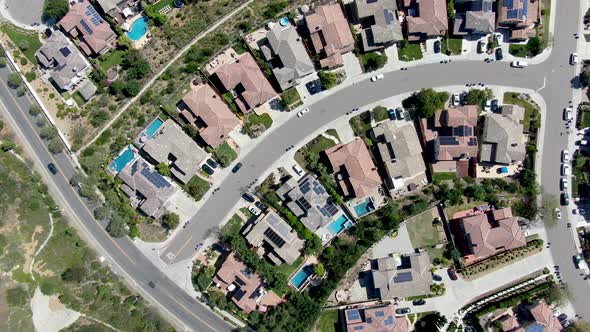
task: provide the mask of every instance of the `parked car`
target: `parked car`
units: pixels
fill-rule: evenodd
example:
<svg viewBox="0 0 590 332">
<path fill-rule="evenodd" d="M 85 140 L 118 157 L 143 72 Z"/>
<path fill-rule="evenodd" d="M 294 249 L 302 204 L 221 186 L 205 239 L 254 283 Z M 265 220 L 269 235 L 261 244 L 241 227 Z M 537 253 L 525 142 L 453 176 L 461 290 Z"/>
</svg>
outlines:
<svg viewBox="0 0 590 332">
<path fill-rule="evenodd" d="M 569 176 L 570 174 L 569 165 L 565 164 L 562 164 L 561 171 L 561 175 L 564 176 Z"/>
<path fill-rule="evenodd" d="M 557 317 L 560 322 L 561 322 L 567 319 L 568 318 L 567 314 L 563 313 L 562 313 L 557 316 Z"/>
<path fill-rule="evenodd" d="M 561 212 L 560 208 L 555 208 L 555 215 L 557 220 L 560 220 L 561 218 Z"/>
<path fill-rule="evenodd" d="M 501 46 L 503 42 L 503 35 L 501 33 L 497 32 L 495 34 L 494 32 L 494 37 L 496 40 L 498 45 Z"/>
<path fill-rule="evenodd" d="M 303 173 L 304 172 L 302 168 L 298 165 L 294 165 L 292 168 L 297 175 L 301 176 Z"/>
<path fill-rule="evenodd" d="M 416 306 L 420 306 L 425 304 L 427 302 L 423 299 L 419 299 L 412 301 L 412 305 Z"/>
<path fill-rule="evenodd" d="M 266 205 L 259 201 L 256 201 L 255 204 L 256 207 L 262 211 L 265 211 L 269 208 Z"/>
<path fill-rule="evenodd" d="M 207 164 L 203 164 L 201 168 L 203 169 L 203 171 L 209 175 L 213 175 L 214 174 L 214 170 Z"/>
<path fill-rule="evenodd" d="M 441 52 L 441 42 L 440 40 L 436 40 L 434 43 L 434 53 L 436 53 L 437 54 Z"/>
<path fill-rule="evenodd" d="M 255 200 L 255 198 L 251 195 L 248 193 L 243 193 L 242 196 L 243 199 L 251 203 L 253 203 Z"/>
<path fill-rule="evenodd" d="M 441 276 L 436 274 L 432 274 L 432 277 L 434 281 L 440 282 L 442 281 L 442 277 Z"/>
<path fill-rule="evenodd" d="M 58 174 L 58 170 L 54 164 L 53 163 L 49 163 L 47 166 L 50 172 L 54 175 Z"/>
<path fill-rule="evenodd" d="M 570 57 L 570 64 L 573 65 L 577 64 L 579 61 L 579 57 L 577 53 L 572 53 Z"/>
<path fill-rule="evenodd" d="M 564 121 L 571 121 L 573 118 L 573 114 L 572 114 L 573 109 L 570 107 L 564 109 L 563 117 Z"/>
<path fill-rule="evenodd" d="M 497 112 L 499 109 L 499 101 L 498 99 L 494 99 L 492 100 L 491 111 L 493 112 Z"/>
<path fill-rule="evenodd" d="M 371 81 L 374 82 L 378 80 L 380 80 L 384 78 L 384 75 L 383 74 L 379 74 L 371 77 Z"/>
<path fill-rule="evenodd" d="M 563 150 L 562 153 L 562 162 L 566 163 L 569 162 L 569 151 L 567 150 Z"/>
<path fill-rule="evenodd" d="M 388 111 L 388 115 L 391 121 L 392 120 L 396 120 L 396 114 L 394 109 L 389 109 Z"/>
<path fill-rule="evenodd" d="M 568 189 L 568 182 L 567 178 L 561 178 L 561 188 L 563 191 L 567 191 Z"/>
<path fill-rule="evenodd" d="M 513 61 L 512 63 L 511 61 L 511 66 L 515 68 L 524 68 L 528 66 L 528 63 L 523 61 Z"/>
<path fill-rule="evenodd" d="M 574 256 L 573 257 L 574 264 L 577 270 L 581 268 L 581 264 L 583 260 L 582 256 L 579 254 Z"/>
<path fill-rule="evenodd" d="M 208 159 L 206 160 L 208 161 L 206 161 L 209 166 L 215 169 L 218 168 L 219 164 L 214 160 L 210 158 Z"/>
<path fill-rule="evenodd" d="M 237 173 L 241 168 L 243 166 L 242 163 L 238 162 L 232 169 L 232 173 Z"/>
<path fill-rule="evenodd" d="M 259 209 L 254 206 L 249 206 L 248 209 L 254 216 L 259 216 L 261 212 Z"/>
<path fill-rule="evenodd" d="M 403 315 L 411 313 L 411 309 L 407 307 L 403 307 L 405 308 L 399 308 L 395 310 L 396 314 L 401 315 Z"/>
<path fill-rule="evenodd" d="M 497 48 L 495 52 L 496 56 L 496 60 L 499 61 L 503 60 L 503 52 L 501 48 Z"/>
<path fill-rule="evenodd" d="M 316 80 L 306 83 L 305 85 L 307 89 L 311 96 L 318 93 L 321 92 L 321 84 L 320 80 Z"/>
<path fill-rule="evenodd" d="M 565 192 L 561 194 L 562 205 L 565 206 L 569 205 L 569 195 Z"/>
<path fill-rule="evenodd" d="M 297 115 L 298 117 L 302 117 L 303 116 L 311 110 L 308 108 L 304 108 L 304 109 L 298 112 Z"/>
<path fill-rule="evenodd" d="M 403 120 L 405 118 L 404 113 L 404 112 L 403 108 L 399 107 L 396 110 L 397 119 L 399 120 Z"/>
<path fill-rule="evenodd" d="M 485 40 L 481 40 L 478 42 L 477 51 L 479 53 L 484 53 L 486 51 L 487 45 L 486 41 Z"/>
<path fill-rule="evenodd" d="M 492 104 L 490 99 L 486 99 L 485 103 L 484 104 L 484 111 L 491 111 L 491 108 Z"/>
<path fill-rule="evenodd" d="M 456 93 L 452 95 L 452 105 L 455 106 L 459 106 L 460 102 L 460 98 L 458 93 L 457 95 Z"/>
<path fill-rule="evenodd" d="M 454 280 L 458 280 L 458 277 L 454 268 L 451 267 L 447 269 L 447 272 L 451 280 L 456 281 Z"/>
<path fill-rule="evenodd" d="M 577 145 L 586 146 L 590 145 L 589 144 L 588 140 L 580 140 L 576 142 Z"/>
</svg>

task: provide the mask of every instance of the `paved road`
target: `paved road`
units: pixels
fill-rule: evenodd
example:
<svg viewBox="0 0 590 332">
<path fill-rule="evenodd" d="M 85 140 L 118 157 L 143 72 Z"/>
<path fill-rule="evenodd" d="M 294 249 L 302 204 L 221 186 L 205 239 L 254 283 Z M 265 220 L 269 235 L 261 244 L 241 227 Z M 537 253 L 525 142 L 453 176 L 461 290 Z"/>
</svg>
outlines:
<svg viewBox="0 0 590 332">
<path fill-rule="evenodd" d="M 524 69 L 510 68 L 507 63 L 489 63 L 474 61 L 454 61 L 449 64 L 435 64 L 413 67 L 408 70 L 386 73 L 384 79 L 376 82 L 364 81 L 343 89 L 309 106 L 311 112 L 302 118 L 295 118 L 271 133 L 241 160 L 244 166 L 237 175 L 230 175 L 219 185 L 221 189 L 207 200 L 186 229 L 177 234 L 160 257 L 167 263 L 172 264 L 192 257 L 195 252 L 193 244 L 201 241 L 216 228 L 228 211 L 240 198 L 241 193 L 247 190 L 247 185 L 253 181 L 284 153 L 286 146 L 296 144 L 325 124 L 336 119 L 355 107 L 388 97 L 429 87 L 434 87 L 481 82 L 494 85 L 509 86 L 539 90 L 547 105 L 547 117 L 543 123 L 546 127 L 542 159 L 541 182 L 545 191 L 559 195 L 559 183 L 560 151 L 567 146 L 567 136 L 560 134 L 566 130 L 561 118 L 563 108 L 567 106 L 573 95 L 572 83 L 575 73 L 574 67 L 569 65 L 569 55 L 576 49 L 576 40 L 572 37 L 578 30 L 581 18 L 580 1 L 559 1 L 555 11 L 556 19 L 551 56 L 539 65 L 531 65 Z M 566 219 L 560 225 L 548 230 L 554 261 L 562 262 L 562 274 L 574 294 L 590 294 L 590 288 L 582 279 L 571 263 L 575 251 L 571 231 L 565 227 Z M 582 304 L 582 295 L 573 300 L 577 312 L 590 318 L 590 306 Z"/>
<path fill-rule="evenodd" d="M 144 297 L 148 299 L 184 325 L 195 331 L 228 331 L 232 328 L 196 300 L 192 298 L 169 279 L 140 252 L 128 238 L 120 239 L 113 239 L 105 232 L 104 227 L 95 220 L 92 214 L 74 191 L 68 182 L 69 177 L 75 172 L 72 161 L 63 153 L 53 156 L 47 150 L 46 143 L 39 138 L 35 120 L 28 113 L 31 102 L 27 96 L 17 97 L 13 90 L 8 88 L 5 84 L 9 70 L 3 67 L 0 71 L 0 111 L 7 113 L 15 123 L 15 131 L 20 132 L 32 152 L 34 160 L 44 172 L 44 177 L 50 179 L 48 185 L 58 192 L 56 200 L 64 210 L 83 226 L 87 234 L 100 249 L 100 254 L 106 256 L 110 264 L 116 266 L 115 270 L 124 273 L 128 280 L 132 280 L 136 289 L 140 290 Z M 60 170 L 60 174 L 53 176 L 47 171 L 46 166 L 50 162 L 55 163 Z M 156 286 L 152 289 L 148 284 L 152 280 Z"/>
</svg>

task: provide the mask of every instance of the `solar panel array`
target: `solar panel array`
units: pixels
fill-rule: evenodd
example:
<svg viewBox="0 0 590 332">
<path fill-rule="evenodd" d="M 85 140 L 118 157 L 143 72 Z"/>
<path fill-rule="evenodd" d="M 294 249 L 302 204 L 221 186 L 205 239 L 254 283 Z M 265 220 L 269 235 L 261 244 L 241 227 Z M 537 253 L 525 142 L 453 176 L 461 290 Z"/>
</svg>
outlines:
<svg viewBox="0 0 590 332">
<path fill-rule="evenodd" d="M 384 316 L 384 312 L 382 311 L 376 311 L 375 314 L 376 317 L 382 317 Z"/>
<path fill-rule="evenodd" d="M 477 144 L 477 138 L 473 137 L 471 138 L 470 139 L 468 143 L 468 146 L 476 146 Z"/>
<path fill-rule="evenodd" d="M 473 127 L 469 126 L 458 126 L 453 128 L 453 135 L 456 136 L 472 136 L 473 134 Z"/>
<path fill-rule="evenodd" d="M 510 19 L 514 19 L 518 18 L 518 10 L 516 9 L 512 9 L 507 11 L 507 18 Z"/>
<path fill-rule="evenodd" d="M 267 221 L 270 226 L 280 235 L 285 238 L 287 238 L 291 230 L 286 223 L 281 221 L 275 214 L 271 213 L 267 218 Z"/>
<path fill-rule="evenodd" d="M 234 298 L 238 301 L 240 301 L 246 293 L 245 291 L 240 288 L 240 289 L 237 290 L 234 294 Z"/>
<path fill-rule="evenodd" d="M 60 52 L 64 57 L 68 57 L 71 53 L 70 49 L 68 47 L 64 47 L 59 49 Z"/>
<path fill-rule="evenodd" d="M 313 190 L 316 194 L 320 195 L 326 192 L 324 188 L 319 182 L 320 181 L 314 181 L 313 184 Z"/>
<path fill-rule="evenodd" d="M 356 331 L 359 331 L 364 329 L 364 326 L 358 326 L 354 327 L 355 332 Z"/>
<path fill-rule="evenodd" d="M 395 283 L 399 283 L 408 282 L 413 280 L 413 277 L 411 272 L 401 272 L 397 274 L 393 279 Z"/>
<path fill-rule="evenodd" d="M 394 320 L 393 316 L 389 315 L 391 316 L 388 316 L 386 320 L 384 320 L 384 325 L 389 326 L 394 324 Z"/>
<path fill-rule="evenodd" d="M 309 181 L 309 178 L 307 178 L 300 184 L 299 185 L 300 191 L 304 194 L 308 193 L 311 188 L 311 185 Z"/>
<path fill-rule="evenodd" d="M 83 19 L 80 20 L 80 25 L 85 29 L 88 34 L 92 35 L 93 33 L 93 31 L 86 21 Z"/>
<path fill-rule="evenodd" d="M 350 320 L 356 320 L 360 319 L 360 314 L 358 310 L 351 310 L 347 312 L 347 319 Z"/>
<path fill-rule="evenodd" d="M 492 10 L 492 2 L 490 1 L 486 1 L 484 0 L 482 3 L 483 8 L 481 9 L 485 12 L 491 12 Z"/>
<path fill-rule="evenodd" d="M 393 12 L 387 9 L 383 9 L 384 13 L 384 15 L 385 21 L 387 25 L 391 25 L 394 21 L 394 19 Z"/>
<path fill-rule="evenodd" d="M 442 136 L 438 138 L 439 143 L 442 145 L 459 145 L 459 143 L 456 137 L 446 136 Z"/>
<path fill-rule="evenodd" d="M 338 213 L 339 211 L 337 207 L 333 204 L 332 203 L 328 203 L 321 207 L 318 206 L 318 208 L 322 214 L 323 215 L 326 217 L 332 217 Z"/>
<path fill-rule="evenodd" d="M 309 211 L 307 210 L 311 209 L 311 204 L 304 198 L 306 197 L 301 197 L 296 200 L 296 201 L 305 211 Z"/>
<path fill-rule="evenodd" d="M 141 175 L 143 176 L 155 186 L 155 187 L 160 188 L 166 188 L 171 186 L 169 182 L 160 174 L 156 171 L 154 170 L 150 170 L 146 167 L 144 167 L 141 171 Z"/>
<path fill-rule="evenodd" d="M 103 19 L 102 18 L 91 4 L 86 7 L 87 9 L 87 11 L 85 13 L 86 16 L 91 19 L 91 21 L 95 27 L 103 23 Z"/>
<path fill-rule="evenodd" d="M 277 247 L 282 248 L 286 243 L 286 241 L 276 233 L 273 229 L 269 228 L 267 228 L 264 232 L 265 237 L 270 241 L 276 245 Z"/>
</svg>

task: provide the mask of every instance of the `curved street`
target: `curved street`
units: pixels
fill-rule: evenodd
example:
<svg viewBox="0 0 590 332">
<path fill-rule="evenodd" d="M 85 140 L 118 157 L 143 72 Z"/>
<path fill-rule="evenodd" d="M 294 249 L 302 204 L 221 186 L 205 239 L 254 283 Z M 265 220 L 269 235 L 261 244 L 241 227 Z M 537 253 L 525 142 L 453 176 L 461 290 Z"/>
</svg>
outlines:
<svg viewBox="0 0 590 332">
<path fill-rule="evenodd" d="M 286 146 L 302 144 L 304 139 L 325 124 L 331 122 L 352 109 L 388 97 L 429 87 L 439 87 L 469 83 L 482 83 L 501 86 L 511 86 L 537 90 L 545 100 L 547 107 L 546 118 L 542 119 L 542 125 L 546 126 L 543 150 L 540 154 L 541 169 L 540 180 L 544 191 L 559 196 L 560 151 L 567 147 L 568 141 L 561 113 L 579 90 L 573 89 L 572 82 L 576 74 L 575 67 L 569 65 L 569 54 L 575 51 L 577 41 L 573 36 L 579 29 L 582 15 L 580 1 L 563 0 L 556 7 L 552 53 L 545 62 L 522 69 L 510 68 L 507 62 L 453 61 L 448 64 L 432 64 L 412 67 L 408 70 L 385 73 L 385 79 L 375 82 L 363 81 L 341 89 L 310 105 L 311 112 L 303 118 L 294 117 L 279 128 L 260 138 L 257 146 L 240 160 L 244 166 L 238 173 L 228 176 L 219 186 L 220 190 L 204 202 L 203 206 L 193 218 L 191 224 L 175 236 L 160 257 L 169 265 L 189 259 L 195 254 L 195 244 L 204 240 L 224 219 L 251 182 L 255 180 L 284 153 Z M 225 322 L 183 291 L 154 266 L 135 246 L 129 239 L 111 239 L 70 186 L 67 178 L 74 168 L 72 161 L 62 155 L 52 156 L 40 138 L 28 113 L 29 99 L 19 97 L 2 83 L 0 90 L 1 108 L 10 115 L 15 125 L 15 130 L 22 134 L 34 156 L 36 164 L 42 168 L 52 190 L 57 193 L 56 199 L 77 221 L 99 249 L 119 271 L 133 281 L 142 294 L 189 329 L 197 331 L 220 331 L 232 329 Z M 574 296 L 573 302 L 577 313 L 590 319 L 590 307 L 583 303 L 584 298 L 590 296 L 590 287 L 573 266 L 572 257 L 576 252 L 572 230 L 566 227 L 568 213 L 563 208 L 564 217 L 557 226 L 547 229 L 554 261 L 561 262 L 561 274 Z M 51 176 L 44 166 L 50 162 L 56 163 L 61 172 L 58 176 Z M 0 73 L 4 82 L 8 73 L 5 68 Z M 150 280 L 156 284 L 154 288 L 149 286 Z"/>
</svg>

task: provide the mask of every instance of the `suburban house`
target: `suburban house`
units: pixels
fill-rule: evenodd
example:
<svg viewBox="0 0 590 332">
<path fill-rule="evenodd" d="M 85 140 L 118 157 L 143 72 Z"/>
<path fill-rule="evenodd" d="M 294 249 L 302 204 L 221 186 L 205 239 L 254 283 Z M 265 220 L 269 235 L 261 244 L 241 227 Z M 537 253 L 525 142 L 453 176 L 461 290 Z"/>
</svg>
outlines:
<svg viewBox="0 0 590 332">
<path fill-rule="evenodd" d="M 253 56 L 250 53 L 246 52 L 241 55 L 235 55 L 235 60 L 224 64 L 212 70 L 214 74 L 213 78 L 217 78 L 225 90 L 230 92 L 234 97 L 235 102 L 242 113 L 246 114 L 255 108 L 278 96 L 276 92 L 262 72 Z"/>
<path fill-rule="evenodd" d="M 374 291 L 374 297 L 383 300 L 392 300 L 396 298 L 400 299 L 413 296 L 427 295 L 431 292 L 430 287 L 433 282 L 430 270 L 430 260 L 429 255 L 425 252 L 393 257 L 388 257 L 376 259 L 371 262 L 371 271 L 370 273 Z"/>
<path fill-rule="evenodd" d="M 293 264 L 300 255 L 300 250 L 304 247 L 305 241 L 298 238 L 298 234 L 275 212 L 270 209 L 267 214 L 260 217 L 252 223 L 246 226 L 243 233 L 249 244 L 256 248 L 257 253 L 261 256 L 265 256 L 272 262 L 277 265 L 284 263 Z"/>
<path fill-rule="evenodd" d="M 523 161 L 526 155 L 526 145 L 527 141 L 526 137 L 523 133 L 524 108 L 517 105 L 504 105 L 501 109 L 501 113 L 492 113 L 485 116 L 483 132 L 480 144 L 480 162 L 495 164 L 512 165 Z"/>
<path fill-rule="evenodd" d="M 199 135 L 207 145 L 216 148 L 224 142 L 228 137 L 229 133 L 237 127 L 241 122 L 232 112 L 218 94 L 207 84 L 203 83 L 191 84 L 191 89 L 182 99 L 178 106 L 181 116 L 189 123 L 199 128 Z"/>
<path fill-rule="evenodd" d="M 343 64 L 342 54 L 352 51 L 354 48 L 354 39 L 350 30 L 348 23 L 338 2 L 334 1 L 317 7 L 305 15 L 305 22 L 311 38 L 311 43 L 316 54 L 320 56 L 320 64 L 322 68 L 332 68 Z"/>
<path fill-rule="evenodd" d="M 399 316 L 395 314 L 395 305 L 391 304 L 380 304 L 375 306 L 367 307 L 363 306 L 344 310 L 345 324 L 346 328 L 345 332 L 355 332 L 359 331 L 366 332 L 379 332 L 383 331 L 396 332 L 409 332 L 410 329 L 408 321 L 405 315 Z"/>
<path fill-rule="evenodd" d="M 496 13 L 492 11 L 494 0 L 463 0 L 461 1 L 456 1 L 455 8 L 463 8 L 461 12 L 458 11 L 455 15 L 453 30 L 453 34 L 461 36 L 468 35 L 486 35 L 494 32 L 496 27 Z"/>
<path fill-rule="evenodd" d="M 201 163 L 207 158 L 208 154 L 201 148 L 196 143 L 193 139 L 186 135 L 183 131 L 173 120 L 169 119 L 163 123 L 158 132 L 152 138 L 147 141 L 143 147 L 143 151 L 149 155 L 157 163 L 164 163 L 169 164 L 171 173 L 183 184 L 187 184 L 197 172 Z"/>
<path fill-rule="evenodd" d="M 352 8 L 354 19 L 360 26 L 360 34 L 363 45 L 363 51 L 367 52 L 387 47 L 398 41 L 403 40 L 403 36 L 401 24 L 398 15 L 398 7 L 395 0 L 355 0 L 352 4 Z"/>
<path fill-rule="evenodd" d="M 146 215 L 153 218 L 160 218 L 166 211 L 166 204 L 179 189 L 171 180 L 163 176 L 151 165 L 139 156 L 138 158 L 124 167 L 117 175 L 123 182 L 120 188 L 131 200 L 132 205 L 136 206 Z"/>
<path fill-rule="evenodd" d="M 315 232 L 319 229 L 327 226 L 330 222 L 343 215 L 341 208 L 334 202 L 321 183 L 312 174 L 308 174 L 298 180 L 291 178 L 276 191 L 280 199 L 287 202 L 287 206 L 301 221 L 308 229 Z"/>
<path fill-rule="evenodd" d="M 314 72 L 314 66 L 294 26 L 290 24 L 283 26 L 280 24 L 275 24 L 268 32 L 266 36 L 262 41 L 262 45 L 259 45 L 264 57 L 270 64 L 276 79 L 280 87 L 284 91 L 298 84 L 302 78 Z"/>
<path fill-rule="evenodd" d="M 539 0 L 498 0 L 497 11 L 497 28 L 506 28 L 510 30 L 510 40 L 521 41 L 536 36 L 535 25 L 540 21 L 541 1 Z"/>
<path fill-rule="evenodd" d="M 511 207 L 501 209 L 482 211 L 477 211 L 458 218 L 454 216 L 453 227 L 458 240 L 457 242 L 463 253 L 467 264 L 471 264 L 497 254 L 504 251 L 518 248 L 526 245 L 526 237 L 520 227 L 517 218 L 512 215 Z"/>
<path fill-rule="evenodd" d="M 535 303 L 519 310 L 515 315 L 511 313 L 503 315 L 497 320 L 501 325 L 503 332 L 523 332 L 532 331 L 555 332 L 561 332 L 563 327 L 549 305 L 544 300 L 540 300 Z"/>
<path fill-rule="evenodd" d="M 68 33 L 70 37 L 79 41 L 78 45 L 87 56 L 97 56 L 103 54 L 116 47 L 117 41 L 117 36 L 106 21 L 102 18 L 88 0 L 77 0 L 70 3 L 70 7 L 69 11 L 58 23 L 64 31 Z"/>
<path fill-rule="evenodd" d="M 109 15 L 109 16 L 113 17 L 117 16 L 115 14 L 119 12 L 119 5 L 124 5 L 122 4 L 128 1 L 126 0 L 97 0 L 97 2 L 100 7 L 104 13 Z"/>
<path fill-rule="evenodd" d="M 427 119 L 421 119 L 421 128 L 424 142 L 429 155 L 433 163 L 432 167 L 434 172 L 455 172 L 462 177 L 474 174 L 470 171 L 470 159 L 478 157 L 478 147 L 477 128 L 479 107 L 475 105 L 467 105 L 459 107 L 436 111 L 435 116 Z"/>
<path fill-rule="evenodd" d="M 397 121 L 390 120 L 381 123 L 372 129 L 372 133 L 377 143 L 377 148 L 387 175 L 386 185 L 395 193 L 402 194 L 412 191 L 427 184 L 426 168 L 422 154 L 422 148 L 416 131 L 413 125 L 405 125 L 399 126 Z"/>
<path fill-rule="evenodd" d="M 46 69 L 51 80 L 60 90 L 72 90 L 75 86 L 86 78 L 87 72 L 91 69 L 91 65 L 79 51 L 65 35 L 59 31 L 53 31 L 51 35 L 47 38 L 45 42 L 35 54 L 36 58 L 43 68 Z"/>
<path fill-rule="evenodd" d="M 443 36 L 447 33 L 448 27 L 447 8 L 447 4 L 445 0 L 403 0 L 404 7 L 406 12 L 407 34 L 407 39 L 411 41 L 416 41 L 436 37 Z"/>
<path fill-rule="evenodd" d="M 361 198 L 371 196 L 377 191 L 381 184 L 381 180 L 376 167 L 368 150 L 362 139 L 358 137 L 355 140 L 347 144 L 338 144 L 324 151 L 330 162 L 333 171 L 344 195 L 348 197 Z"/>
<path fill-rule="evenodd" d="M 266 288 L 265 284 L 260 276 L 254 272 L 238 259 L 232 251 L 227 257 L 212 280 L 221 291 L 226 293 L 237 306 L 246 313 L 250 313 L 255 310 L 262 312 L 267 311 L 269 307 L 275 306 L 281 303 L 282 299 L 271 290 Z"/>
</svg>

